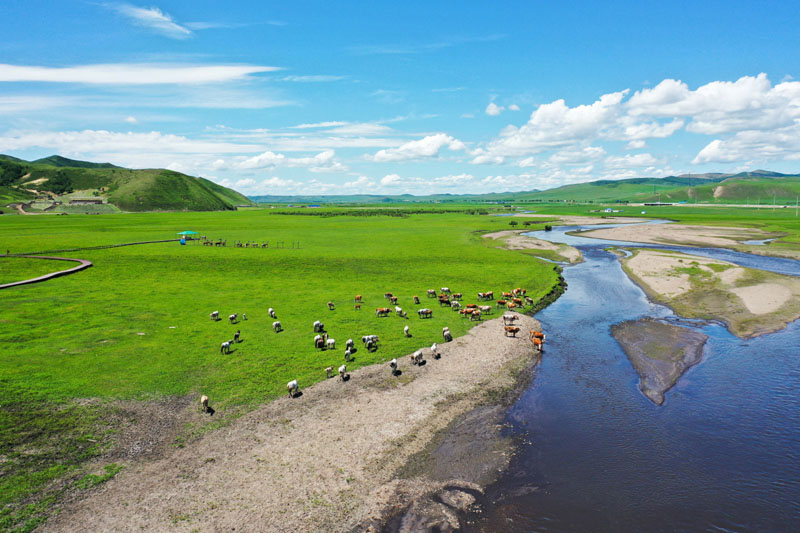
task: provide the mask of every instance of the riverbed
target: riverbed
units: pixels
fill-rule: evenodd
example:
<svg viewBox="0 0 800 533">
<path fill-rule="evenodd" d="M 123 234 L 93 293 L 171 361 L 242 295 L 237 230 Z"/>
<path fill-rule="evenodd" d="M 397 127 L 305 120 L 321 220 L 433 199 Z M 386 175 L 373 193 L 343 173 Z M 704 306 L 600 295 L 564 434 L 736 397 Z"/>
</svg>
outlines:
<svg viewBox="0 0 800 533">
<path fill-rule="evenodd" d="M 800 517 L 800 356 L 800 320 L 775 333 L 743 341 L 717 323 L 683 319 L 664 306 L 650 302 L 640 288 L 626 277 L 616 257 L 603 248 L 629 243 L 596 240 L 566 233 L 581 228 L 557 227 L 551 232 L 533 232 L 531 236 L 578 247 L 586 262 L 563 269 L 569 290 L 557 301 L 537 315 L 548 335 L 545 351 L 534 380 L 506 415 L 507 434 L 522 443 L 508 468 L 464 518 L 467 531 L 573 531 L 757 530 L 792 531 Z M 638 389 L 639 375 L 609 331 L 613 324 L 650 317 L 694 329 L 708 336 L 701 361 L 689 369 L 666 394 L 664 405 L 655 405 Z M 800 262 L 709 248 L 646 245 L 650 248 L 672 249 L 790 275 L 800 275 Z"/>
</svg>

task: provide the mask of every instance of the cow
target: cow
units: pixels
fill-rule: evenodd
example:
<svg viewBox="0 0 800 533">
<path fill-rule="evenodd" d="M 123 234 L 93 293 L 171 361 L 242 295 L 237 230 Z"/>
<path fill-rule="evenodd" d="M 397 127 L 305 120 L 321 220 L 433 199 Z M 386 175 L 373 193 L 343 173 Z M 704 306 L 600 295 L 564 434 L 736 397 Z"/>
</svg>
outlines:
<svg viewBox="0 0 800 533">
<path fill-rule="evenodd" d="M 398 302 L 398 297 L 394 296 L 393 296 L 389 298 L 391 304 L 396 305 Z"/>
<path fill-rule="evenodd" d="M 358 311 L 361 310 L 361 304 L 359 303 L 360 304 L 355 304 L 354 306 L 354 310 Z"/>
<path fill-rule="evenodd" d="M 444 341 L 449 342 L 453 340 L 452 334 L 451 333 L 448 327 L 444 327 L 442 332 Z"/>
<path fill-rule="evenodd" d="M 328 338 L 326 342 L 327 348 L 328 350 L 332 350 L 335 349 L 335 339 L 331 338 Z"/>
<path fill-rule="evenodd" d="M 430 348 L 434 359 L 439 359 L 441 356 L 438 351 L 438 347 L 436 343 L 434 343 Z"/>
<path fill-rule="evenodd" d="M 237 330 L 234 336 L 233 342 L 236 343 L 240 342 L 240 330 Z"/>
<path fill-rule="evenodd" d="M 524 303 L 522 299 L 517 297 L 516 297 L 512 299 L 512 302 L 517 306 L 524 307 Z"/>
<path fill-rule="evenodd" d="M 496 301 L 496 305 L 498 308 L 503 307 L 507 305 L 507 301 L 503 299 L 501 299 Z"/>
<path fill-rule="evenodd" d="M 229 319 L 230 323 L 236 323 L 236 322 L 238 318 L 238 314 L 234 313 L 236 314 L 233 314 L 229 315 Z"/>
<path fill-rule="evenodd" d="M 543 348 L 543 344 L 541 339 L 532 336 L 531 340 L 537 352 L 541 352 Z"/>
<path fill-rule="evenodd" d="M 471 313 L 470 320 L 472 321 L 476 321 L 474 320 L 480 321 L 481 319 L 481 312 L 478 310 L 473 310 L 472 315 Z"/>
<path fill-rule="evenodd" d="M 354 302 L 357 303 L 361 303 L 362 301 L 362 296 L 363 295 L 359 294 L 355 296 Z"/>
<path fill-rule="evenodd" d="M 493 309 L 491 305 L 483 305 L 478 307 L 481 313 L 486 314 L 491 314 L 493 313 Z"/>
<path fill-rule="evenodd" d="M 535 330 L 530 330 L 530 337 L 531 339 L 536 338 L 540 339 L 543 343 L 545 341 L 546 335 L 539 331 Z"/>
<path fill-rule="evenodd" d="M 338 372 L 341 380 L 344 381 L 346 376 L 346 365 L 344 364 L 339 367 Z"/>
<path fill-rule="evenodd" d="M 524 298 L 527 304 L 532 306 L 534 303 L 534 302 L 533 298 L 525 296 L 525 298 Z"/>
<path fill-rule="evenodd" d="M 411 337 L 411 335 L 409 331 L 409 326 L 405 326 L 403 330 L 404 336 L 407 337 Z"/>
<path fill-rule="evenodd" d="M 477 309 L 478 307 L 478 305 L 476 304 L 467 304 L 465 307 L 468 309 Z"/>
<path fill-rule="evenodd" d="M 346 346 L 345 344 L 346 349 L 352 349 L 354 346 L 354 342 L 352 338 L 351 338 L 346 341 Z"/>
<path fill-rule="evenodd" d="M 313 331 L 316 333 L 321 333 L 325 331 L 324 324 L 320 321 L 315 321 L 313 324 Z"/>
<path fill-rule="evenodd" d="M 431 298 L 435 298 L 436 296 L 436 291 L 433 289 L 428 289 L 427 292 L 427 297 Z"/>
<path fill-rule="evenodd" d="M 508 302 L 506 305 L 507 309 L 512 310 L 518 306 L 516 304 L 512 302 Z"/>
<path fill-rule="evenodd" d="M 268 313 L 271 318 L 276 319 L 277 319 L 277 317 L 274 309 L 270 307 L 268 310 Z"/>
<path fill-rule="evenodd" d="M 209 412 L 209 408 L 208 405 L 209 399 L 206 395 L 202 395 L 200 401 L 203 413 L 204 412 Z"/>
<path fill-rule="evenodd" d="M 389 308 L 376 308 L 376 317 L 387 317 L 392 310 Z"/>
<path fill-rule="evenodd" d="M 331 366 L 325 368 L 326 378 L 330 378 L 332 374 L 333 370 L 333 367 Z"/>
<path fill-rule="evenodd" d="M 274 323 L 273 321 L 272 327 L 275 333 L 278 333 L 282 331 L 283 329 L 280 321 L 275 321 Z"/>
<path fill-rule="evenodd" d="M 220 353 L 226 354 L 229 354 L 230 352 L 231 345 L 231 341 L 226 341 L 222 343 L 221 342 Z"/>
<path fill-rule="evenodd" d="M 413 299 L 414 304 L 420 304 L 420 301 L 419 296 L 415 295 L 414 294 Z"/>
<path fill-rule="evenodd" d="M 504 326 L 504 330 L 505 336 L 509 336 L 516 337 L 516 335 L 520 330 L 520 328 L 516 326 Z"/>
<path fill-rule="evenodd" d="M 462 293 L 455 293 L 450 297 L 454 300 L 458 300 L 462 299 Z"/>
<path fill-rule="evenodd" d="M 459 313 L 463 319 L 471 316 L 473 312 L 473 309 L 463 309 L 459 311 Z"/>
<path fill-rule="evenodd" d="M 397 315 L 398 316 L 402 318 L 406 317 L 406 314 L 401 307 L 397 306 L 395 306 L 395 312 Z"/>
<path fill-rule="evenodd" d="M 210 316 L 211 320 L 216 321 L 220 320 L 219 319 L 219 311 L 215 311 L 210 314 Z"/>
<path fill-rule="evenodd" d="M 451 302 L 449 298 L 447 297 L 440 297 L 439 300 L 440 306 L 450 306 L 451 304 Z"/>
<path fill-rule="evenodd" d="M 294 398 L 299 389 L 297 380 L 296 379 L 287 383 L 287 387 L 288 393 L 290 398 Z"/>
<path fill-rule="evenodd" d="M 513 314 L 508 313 L 503 315 L 503 321 L 505 325 L 512 324 L 519 318 L 518 316 Z"/>
<path fill-rule="evenodd" d="M 412 354 L 410 356 L 411 361 L 413 365 L 417 365 L 421 363 L 423 359 L 423 352 L 421 349 L 416 351 Z"/>
<path fill-rule="evenodd" d="M 384 294 L 384 298 L 387 299 L 391 299 L 393 297 L 393 293 L 389 292 L 388 292 Z"/>
<path fill-rule="evenodd" d="M 331 310 L 335 310 L 335 304 L 331 301 L 330 300 L 327 304 L 328 309 Z"/>
<path fill-rule="evenodd" d="M 389 364 L 392 376 L 396 375 L 398 369 L 398 365 L 396 357 L 389 362 Z"/>
<path fill-rule="evenodd" d="M 352 359 L 352 352 L 349 348 L 345 350 L 344 354 L 345 360 L 346 362 L 350 362 Z"/>
<path fill-rule="evenodd" d="M 510 299 L 514 297 L 514 296 L 512 293 L 508 292 L 502 292 L 502 297 L 505 299 Z"/>
<path fill-rule="evenodd" d="M 461 306 L 460 302 L 456 301 L 452 301 L 454 302 L 451 302 L 451 308 L 452 310 L 457 311 L 461 308 Z"/>
<path fill-rule="evenodd" d="M 428 318 L 432 318 L 432 310 L 428 308 L 422 308 L 424 309 L 419 309 L 418 312 L 419 318 L 423 319 Z"/>
<path fill-rule="evenodd" d="M 484 293 L 486 299 L 490 300 L 494 299 L 494 296 L 493 291 L 489 291 Z"/>
<path fill-rule="evenodd" d="M 450 294 L 451 292 L 450 288 L 448 287 L 443 287 L 440 289 L 441 293 L 446 294 Z"/>
</svg>

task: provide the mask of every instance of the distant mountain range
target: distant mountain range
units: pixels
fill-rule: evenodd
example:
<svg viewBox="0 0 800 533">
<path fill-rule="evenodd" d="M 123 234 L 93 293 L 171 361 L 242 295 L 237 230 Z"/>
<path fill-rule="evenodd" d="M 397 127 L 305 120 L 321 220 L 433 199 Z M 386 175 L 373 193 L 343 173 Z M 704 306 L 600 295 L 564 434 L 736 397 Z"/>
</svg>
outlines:
<svg viewBox="0 0 800 533">
<path fill-rule="evenodd" d="M 203 178 L 199 178 L 164 169 L 128 169 L 108 163 L 96 163 L 74 160 L 55 155 L 29 162 L 12 156 L 0 155 L 0 204 L 5 205 L 14 202 L 29 202 L 35 199 L 38 206 L 46 210 L 49 204 L 58 211 L 69 212 L 70 203 L 83 205 L 82 209 L 93 212 L 140 211 L 210 211 L 235 209 L 237 205 L 249 205 L 253 203 L 246 196 Z M 93 205 L 88 201 L 103 201 L 100 205 Z"/>
<path fill-rule="evenodd" d="M 453 203 L 470 202 L 549 202 L 553 201 L 610 203 L 619 202 L 646 203 L 653 202 L 757 203 L 794 203 L 800 193 L 800 176 L 783 174 L 765 170 L 755 170 L 750 172 L 727 173 L 688 174 L 658 178 L 637 178 L 618 180 L 602 180 L 563 186 L 554 189 L 482 194 L 437 194 L 420 196 L 408 195 L 364 195 L 252 196 L 253 200 L 260 203 L 311 205 L 322 204 L 425 202 Z"/>
</svg>

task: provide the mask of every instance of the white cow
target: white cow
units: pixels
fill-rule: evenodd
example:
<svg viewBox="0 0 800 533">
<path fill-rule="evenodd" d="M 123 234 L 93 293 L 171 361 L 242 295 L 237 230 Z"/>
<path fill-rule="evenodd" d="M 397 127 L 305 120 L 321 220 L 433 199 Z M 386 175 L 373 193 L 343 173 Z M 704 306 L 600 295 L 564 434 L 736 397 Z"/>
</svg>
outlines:
<svg viewBox="0 0 800 533">
<path fill-rule="evenodd" d="M 397 358 L 393 358 L 389 363 L 392 375 L 395 375 L 397 371 L 398 367 Z"/>
<path fill-rule="evenodd" d="M 297 380 L 296 379 L 287 383 L 287 387 L 288 393 L 291 398 L 295 398 L 294 397 L 298 390 L 299 389 Z"/>
<path fill-rule="evenodd" d="M 346 349 L 352 349 L 354 346 L 354 342 L 352 338 L 351 338 L 346 341 Z"/>
<path fill-rule="evenodd" d="M 409 326 L 405 326 L 403 331 L 406 338 L 407 337 L 411 337 L 409 330 Z"/>
<path fill-rule="evenodd" d="M 227 341 L 222 343 L 221 344 L 220 352 L 224 354 L 228 354 L 230 353 L 231 341 Z"/>
<path fill-rule="evenodd" d="M 274 309 L 270 307 L 268 310 L 268 313 L 271 318 L 276 319 L 277 317 Z"/>
<path fill-rule="evenodd" d="M 327 349 L 331 350 L 334 349 L 335 349 L 335 339 L 329 338 L 327 341 Z"/>
<path fill-rule="evenodd" d="M 210 318 L 215 321 L 217 321 L 219 318 L 219 311 L 215 311 L 210 314 Z"/>
<path fill-rule="evenodd" d="M 423 352 L 421 349 L 416 351 L 410 356 L 412 363 L 413 364 L 417 365 L 421 363 L 423 359 Z"/>
<path fill-rule="evenodd" d="M 273 329 L 276 333 L 282 331 L 282 326 L 280 321 L 274 321 L 272 325 Z"/>
<path fill-rule="evenodd" d="M 209 411 L 208 404 L 209 399 L 206 395 L 202 395 L 200 401 L 203 412 L 207 412 Z"/>
<path fill-rule="evenodd" d="M 344 381 L 346 374 L 346 364 L 345 366 L 344 364 L 340 366 L 338 370 L 341 380 Z"/>
<path fill-rule="evenodd" d="M 351 357 L 352 353 L 351 351 L 348 347 L 348 349 L 346 349 L 344 354 L 345 358 L 345 361 L 349 362 L 353 358 Z"/>
<path fill-rule="evenodd" d="M 229 315 L 229 320 L 231 323 L 235 323 L 238 317 L 238 314 L 236 313 L 234 314 Z"/>
<path fill-rule="evenodd" d="M 440 357 L 440 355 L 437 350 L 438 350 L 438 347 L 436 343 L 433 343 L 430 349 L 431 349 L 432 354 L 435 359 L 439 359 Z"/>
</svg>

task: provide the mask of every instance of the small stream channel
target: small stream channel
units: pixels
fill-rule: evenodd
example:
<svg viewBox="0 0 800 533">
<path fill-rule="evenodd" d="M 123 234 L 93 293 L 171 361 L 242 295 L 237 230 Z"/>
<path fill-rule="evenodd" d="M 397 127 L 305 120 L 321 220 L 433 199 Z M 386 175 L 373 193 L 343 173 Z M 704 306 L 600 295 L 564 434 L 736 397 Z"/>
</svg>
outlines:
<svg viewBox="0 0 800 533">
<path fill-rule="evenodd" d="M 624 274 L 616 257 L 603 248 L 631 244 L 566 235 L 574 226 L 529 235 L 578 247 L 587 261 L 564 269 L 569 290 L 557 301 L 537 315 L 547 334 L 547 346 L 533 382 L 507 413 L 508 432 L 522 443 L 509 468 L 465 518 L 467 532 L 549 531 L 793 531 L 800 522 L 800 320 L 779 332 L 744 341 L 730 334 L 721 324 L 679 318 L 669 308 L 653 303 Z M 647 316 L 656 317 L 701 330 L 709 336 L 702 361 L 685 373 L 660 406 L 655 405 L 638 390 L 638 375 L 610 333 L 610 325 Z M 729 250 L 640 245 L 644 247 L 677 250 L 800 277 L 800 262 L 733 252 Z"/>
</svg>

